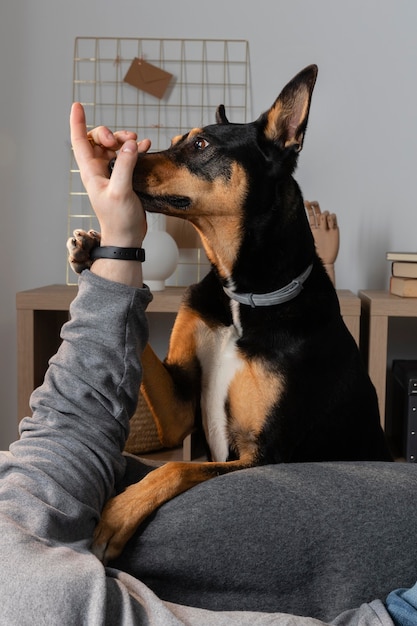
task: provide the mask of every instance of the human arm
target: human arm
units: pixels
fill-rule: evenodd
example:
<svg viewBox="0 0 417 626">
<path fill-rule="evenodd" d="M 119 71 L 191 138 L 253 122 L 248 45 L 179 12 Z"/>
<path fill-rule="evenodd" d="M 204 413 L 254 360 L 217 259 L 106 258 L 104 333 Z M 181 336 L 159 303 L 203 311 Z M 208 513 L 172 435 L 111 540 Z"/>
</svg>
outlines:
<svg viewBox="0 0 417 626">
<path fill-rule="evenodd" d="M 141 247 L 146 231 L 146 217 L 138 197 L 133 191 L 131 182 L 133 170 L 139 152 L 146 152 L 150 146 L 149 139 L 136 143 L 136 134 L 125 131 L 112 133 L 108 128 L 101 126 L 87 133 L 84 109 L 79 103 L 73 103 L 70 120 L 71 128 L 71 139 L 76 160 L 80 168 L 81 177 L 100 225 L 101 239 L 101 246 Z M 142 287 L 142 267 L 140 262 L 108 259 L 97 259 L 92 266 L 92 272 L 105 278 L 138 287 Z M 117 149 L 119 152 L 111 178 L 108 174 L 108 163 L 116 154 Z"/>
<path fill-rule="evenodd" d="M 21 423 L 22 441 L 37 434 L 37 427 L 43 428 L 46 421 L 53 425 L 47 436 L 61 438 L 62 431 L 81 440 L 78 433 L 85 425 L 84 444 L 93 449 L 100 446 L 101 442 L 94 443 L 95 420 L 100 416 L 100 429 L 111 428 L 112 436 L 108 437 L 114 447 L 112 454 L 113 470 L 109 473 L 108 468 L 103 472 L 104 488 L 96 491 L 108 498 L 120 473 L 118 465 L 122 466 L 121 452 L 128 429 L 128 420 L 135 407 L 141 376 L 140 356 L 147 340 L 147 323 L 144 311 L 151 297 L 147 289 L 143 288 L 141 262 L 100 259 L 95 262 L 92 270 L 81 277 L 78 294 L 71 306 L 70 322 L 62 328 L 62 346 L 51 362 L 43 385 L 31 397 L 32 418 Z M 139 200 L 132 190 L 131 179 L 138 151 L 149 148 L 149 141 L 136 145 L 136 134 L 123 131 L 114 133 L 102 126 L 87 133 L 84 111 L 81 105 L 73 104 L 70 118 L 71 138 L 76 159 L 93 208 L 96 213 L 106 245 L 129 246 L 140 246 L 146 231 L 146 219 Z M 115 156 L 117 149 L 121 152 L 111 180 L 108 173 L 108 161 Z M 74 494 L 89 486 L 79 478 L 79 485 L 74 481 Z M 96 457 L 85 455 L 86 464 L 95 462 L 101 455 L 97 452 Z M 29 444 L 18 442 L 16 452 Z M 103 499 L 97 505 L 101 511 Z M 82 457 L 81 448 L 77 453 Z"/>
<path fill-rule="evenodd" d="M 113 618 L 120 623 L 146 623 L 141 605 L 131 598 L 90 552 L 93 531 L 105 502 L 113 493 L 125 470 L 125 459 L 122 452 L 129 428 L 129 418 L 135 408 L 141 376 L 140 356 L 148 337 L 145 309 L 151 298 L 150 291 L 142 286 L 141 264 L 136 261 L 99 260 L 93 271 L 85 272 L 80 279 L 78 293 L 70 309 L 70 318 L 61 331 L 62 343 L 57 353 L 51 360 L 43 383 L 31 396 L 32 416 L 21 421 L 21 438 L 10 446 L 10 453 L 0 453 L 0 594 L 2 598 L 1 624 L 53 623 L 66 624 L 83 623 L 94 624 L 111 623 Z M 101 139 L 109 148 L 93 147 L 87 138 L 83 110 L 75 104 L 71 116 L 71 127 L 75 153 L 93 205 L 108 243 L 121 246 L 141 245 L 147 227 L 139 200 L 130 194 L 135 142 L 128 138 L 132 151 L 123 152 L 117 169 L 120 176 L 108 183 L 107 162 L 123 144 L 120 134 Z M 92 132 L 103 135 L 103 128 Z M 128 179 L 127 189 L 121 189 Z M 117 615 L 126 616 L 118 621 Z"/>
</svg>

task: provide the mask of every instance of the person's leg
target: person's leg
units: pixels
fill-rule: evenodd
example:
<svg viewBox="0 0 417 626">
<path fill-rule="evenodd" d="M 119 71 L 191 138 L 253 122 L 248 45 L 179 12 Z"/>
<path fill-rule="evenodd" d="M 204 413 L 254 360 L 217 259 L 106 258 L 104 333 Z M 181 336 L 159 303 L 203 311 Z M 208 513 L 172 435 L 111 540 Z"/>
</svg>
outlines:
<svg viewBox="0 0 417 626">
<path fill-rule="evenodd" d="M 415 540 L 417 509 L 412 506 L 417 482 L 417 467 L 411 464 L 389 463 L 320 463 L 314 464 L 288 464 L 256 468 L 220 477 L 196 487 L 166 504 L 141 528 L 114 565 L 131 573 L 142 580 L 162 598 L 173 602 L 217 610 L 238 610 L 281 611 L 330 620 L 342 612 L 378 598 L 384 599 L 394 587 L 413 585 L 417 577 L 417 544 Z"/>
</svg>

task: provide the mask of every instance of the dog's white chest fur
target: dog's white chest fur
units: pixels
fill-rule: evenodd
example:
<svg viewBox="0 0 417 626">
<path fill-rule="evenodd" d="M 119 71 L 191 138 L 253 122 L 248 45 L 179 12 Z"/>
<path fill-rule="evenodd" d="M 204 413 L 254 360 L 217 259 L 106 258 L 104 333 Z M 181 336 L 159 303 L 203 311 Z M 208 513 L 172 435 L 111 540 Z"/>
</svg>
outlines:
<svg viewBox="0 0 417 626">
<path fill-rule="evenodd" d="M 202 324 L 197 335 L 197 355 L 202 367 L 202 382 L 201 405 L 203 425 L 207 441 L 214 461 L 226 461 L 229 451 L 229 445 L 227 431 L 227 418 L 225 410 L 225 404 L 228 392 L 229 386 L 237 371 L 243 367 L 244 363 L 237 350 L 236 341 L 239 336 L 234 326 L 218 328 L 213 330 Z"/>
</svg>

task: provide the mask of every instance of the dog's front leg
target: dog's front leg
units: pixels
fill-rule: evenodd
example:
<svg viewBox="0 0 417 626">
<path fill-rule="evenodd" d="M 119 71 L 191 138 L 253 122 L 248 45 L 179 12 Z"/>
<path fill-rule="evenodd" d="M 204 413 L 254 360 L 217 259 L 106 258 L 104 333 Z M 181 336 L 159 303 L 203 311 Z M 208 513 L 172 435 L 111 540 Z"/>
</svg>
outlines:
<svg viewBox="0 0 417 626">
<path fill-rule="evenodd" d="M 149 473 L 146 477 L 139 482 L 128 487 L 124 492 L 109 500 L 104 508 L 101 519 L 95 531 L 92 550 L 97 557 L 104 562 L 116 558 L 142 522 L 154 511 L 164 503 L 194 486 L 219 475 L 248 467 L 254 463 L 238 461 L 219 463 L 206 462 L 202 463 L 170 462 Z"/>
<path fill-rule="evenodd" d="M 196 335 L 199 319 L 197 315 L 190 311 L 188 307 L 182 306 L 178 312 L 170 340 L 168 355 L 166 360 L 163 364 L 148 344 L 145 349 L 142 356 L 143 376 L 141 389 L 151 411 L 158 429 L 158 433 L 161 443 L 167 447 L 173 447 L 181 444 L 186 436 L 191 432 L 195 425 L 195 416 L 200 402 L 201 386 L 201 370 L 196 354 Z"/>
<path fill-rule="evenodd" d="M 174 381 L 170 373 L 154 352 L 148 343 L 142 355 L 143 375 L 141 389 L 154 419 L 158 431 L 158 435 L 162 445 L 169 448 L 179 446 L 194 427 L 195 410 L 194 403 L 182 401 L 178 395 Z"/>
</svg>

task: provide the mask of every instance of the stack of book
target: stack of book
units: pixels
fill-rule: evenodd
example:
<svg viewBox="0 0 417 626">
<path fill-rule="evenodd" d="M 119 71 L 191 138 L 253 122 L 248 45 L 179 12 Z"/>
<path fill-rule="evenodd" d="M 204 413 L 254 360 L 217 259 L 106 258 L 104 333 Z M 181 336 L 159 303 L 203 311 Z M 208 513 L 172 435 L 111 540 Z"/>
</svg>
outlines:
<svg viewBox="0 0 417 626">
<path fill-rule="evenodd" d="M 392 294 L 404 297 L 417 297 L 417 252 L 387 252 L 386 259 L 392 262 L 392 269 L 390 281 L 390 291 Z"/>
</svg>

